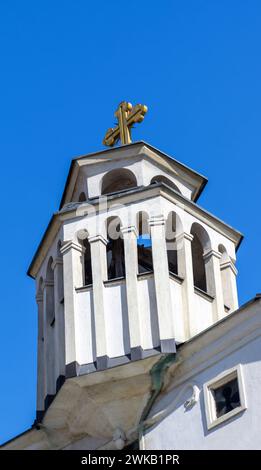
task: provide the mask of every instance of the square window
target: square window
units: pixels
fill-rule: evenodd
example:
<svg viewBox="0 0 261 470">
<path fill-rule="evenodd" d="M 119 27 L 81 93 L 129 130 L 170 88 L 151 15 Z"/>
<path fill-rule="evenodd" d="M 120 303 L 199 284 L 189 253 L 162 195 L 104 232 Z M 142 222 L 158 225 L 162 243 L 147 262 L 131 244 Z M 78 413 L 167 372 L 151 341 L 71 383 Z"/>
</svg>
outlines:
<svg viewBox="0 0 261 470">
<path fill-rule="evenodd" d="M 215 400 L 216 414 L 217 418 L 231 411 L 237 407 L 240 407 L 240 399 L 239 394 L 238 381 L 236 377 L 230 381 L 221 386 L 220 386 L 213 390 L 214 400 Z"/>
<path fill-rule="evenodd" d="M 229 419 L 233 416 L 246 409 L 246 404 L 244 386 L 241 366 L 239 366 L 229 370 L 221 374 L 204 385 L 204 397 L 208 429 L 209 429 Z"/>
</svg>

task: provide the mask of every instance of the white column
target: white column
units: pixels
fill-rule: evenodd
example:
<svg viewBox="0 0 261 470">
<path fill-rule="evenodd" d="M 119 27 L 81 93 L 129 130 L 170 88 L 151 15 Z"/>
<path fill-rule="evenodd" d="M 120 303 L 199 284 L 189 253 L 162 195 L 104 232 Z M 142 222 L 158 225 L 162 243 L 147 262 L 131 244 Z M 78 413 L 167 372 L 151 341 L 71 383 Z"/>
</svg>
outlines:
<svg viewBox="0 0 261 470">
<path fill-rule="evenodd" d="M 222 283 L 223 288 L 224 304 L 229 308 L 231 312 L 238 308 L 238 297 L 236 279 L 237 274 L 237 270 L 233 262 L 230 260 L 220 264 Z"/>
<path fill-rule="evenodd" d="M 51 322 L 55 315 L 53 298 L 54 280 L 45 280 L 43 284 L 44 308 L 44 323 L 43 327 L 44 335 L 44 346 L 45 368 L 46 394 L 50 396 L 55 395 L 56 391 L 55 380 L 55 367 L 54 365 L 55 361 L 54 338 L 54 330 L 52 325 L 51 327 Z"/>
<path fill-rule="evenodd" d="M 107 265 L 106 250 L 107 240 L 101 235 L 97 235 L 88 238 L 90 244 L 91 250 L 92 280 L 93 278 L 93 297 L 94 311 L 95 327 L 96 349 L 96 355 L 97 369 L 99 370 L 106 369 L 108 365 L 108 352 L 106 334 L 104 300 L 104 281 L 107 280 Z"/>
<path fill-rule="evenodd" d="M 203 256 L 205 263 L 206 276 L 207 286 L 207 293 L 214 297 L 213 305 L 213 321 L 215 322 L 224 317 L 225 313 L 224 306 L 223 292 L 222 285 L 220 267 L 220 263 L 221 253 L 211 250 L 206 253 Z"/>
<path fill-rule="evenodd" d="M 83 251 L 81 246 L 71 241 L 64 243 L 61 248 L 61 252 L 63 256 L 63 267 L 64 289 L 64 317 L 65 339 L 65 355 L 66 377 L 71 377 L 77 375 L 77 368 L 78 364 L 77 357 L 76 319 L 76 295 L 75 287 L 81 287 L 83 282 L 82 267 L 82 255 Z"/>
<path fill-rule="evenodd" d="M 194 298 L 195 300 L 194 289 L 194 278 L 193 274 L 192 251 L 191 244 L 193 240 L 193 236 L 189 233 L 183 232 L 176 237 L 177 246 L 178 254 L 177 252 L 178 262 L 178 272 L 180 276 L 184 279 L 182 286 L 182 295 L 186 338 L 188 339 L 198 333 L 197 322 Z"/>
<path fill-rule="evenodd" d="M 169 274 L 165 233 L 165 220 L 162 215 L 149 218 L 149 224 L 151 231 L 152 250 L 154 278 L 156 295 L 157 310 L 158 314 L 159 330 L 161 348 L 161 352 L 166 353 L 176 352 L 173 314 L 175 314 L 172 309 Z"/>
<path fill-rule="evenodd" d="M 126 287 L 128 311 L 128 318 L 130 335 L 131 359 L 137 360 L 142 358 L 142 330 L 139 310 L 138 287 L 138 281 L 137 277 L 138 271 L 138 260 L 137 241 L 138 233 L 135 226 L 131 226 L 127 227 L 121 227 L 121 232 L 123 236 L 124 242 L 125 269 L 126 281 Z"/>
<path fill-rule="evenodd" d="M 43 293 L 36 295 L 36 299 L 38 307 L 38 336 L 37 359 L 37 420 L 41 420 L 45 409 L 44 402 L 46 394 L 45 373 L 45 369 L 44 346 L 44 329 L 43 306 Z"/>
<path fill-rule="evenodd" d="M 56 257 L 53 262 L 54 278 L 54 283 L 55 291 L 54 289 L 55 309 L 55 367 L 56 387 L 57 392 L 63 382 L 65 374 L 65 354 L 64 321 L 64 304 L 63 281 L 63 261 L 61 257 Z"/>
</svg>

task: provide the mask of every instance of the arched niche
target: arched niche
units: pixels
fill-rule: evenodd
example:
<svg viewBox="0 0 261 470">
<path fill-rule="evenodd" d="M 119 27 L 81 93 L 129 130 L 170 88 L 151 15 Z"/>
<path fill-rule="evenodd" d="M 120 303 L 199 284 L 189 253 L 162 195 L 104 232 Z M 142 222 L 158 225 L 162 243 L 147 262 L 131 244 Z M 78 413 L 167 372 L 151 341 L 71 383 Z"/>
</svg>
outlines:
<svg viewBox="0 0 261 470">
<path fill-rule="evenodd" d="M 156 175 L 158 176 L 154 176 L 151 180 L 151 184 L 160 183 L 160 182 L 164 183 L 170 187 L 177 192 L 181 194 L 181 192 L 180 190 L 173 181 L 163 175 Z"/>
<path fill-rule="evenodd" d="M 191 234 L 193 235 L 193 239 L 191 244 L 193 269 L 194 285 L 201 290 L 205 292 L 209 292 L 206 271 L 206 267 L 204 258 L 204 254 L 211 249 L 210 239 L 207 232 L 201 225 L 197 223 L 193 223 L 191 229 Z"/>
<path fill-rule="evenodd" d="M 80 230 L 77 234 L 77 238 L 79 242 L 83 248 L 82 263 L 82 285 L 84 286 L 91 285 L 93 281 L 92 276 L 91 250 L 90 244 L 88 238 L 89 235 L 87 230 L 83 229 L 84 230 Z"/>
<path fill-rule="evenodd" d="M 149 215 L 144 211 L 140 211 L 137 215 L 138 239 L 137 237 L 138 260 L 138 271 L 140 274 L 153 271 L 152 247 L 152 245 L 148 220 L 149 220 Z"/>
<path fill-rule="evenodd" d="M 222 264 L 227 262 L 230 261 L 230 258 L 225 247 L 223 246 L 225 245 L 219 244 L 218 249 L 218 250 L 221 255 L 220 262 L 221 266 Z"/>
<path fill-rule="evenodd" d="M 103 195 L 116 192 L 123 190 L 129 189 L 137 186 L 137 181 L 136 177 L 132 171 L 128 169 L 124 168 L 116 169 L 110 171 L 104 175 L 102 179 L 101 190 L 101 194 Z"/>
<path fill-rule="evenodd" d="M 78 202 L 85 202 L 87 200 L 85 192 L 81 192 L 78 199 Z"/>
<path fill-rule="evenodd" d="M 182 224 L 179 216 L 172 210 L 168 215 L 166 222 L 166 240 L 167 254 L 168 260 L 169 272 L 175 274 L 179 275 L 179 250 L 180 246 L 177 242 L 176 238 L 182 231 Z"/>
<path fill-rule="evenodd" d="M 107 270 L 108 280 L 120 278 L 125 276 L 125 266 L 124 247 L 124 243 L 122 234 L 120 229 L 121 225 L 121 220 L 117 217 L 109 217 L 106 221 L 107 243 L 106 249 L 107 259 Z"/>
</svg>

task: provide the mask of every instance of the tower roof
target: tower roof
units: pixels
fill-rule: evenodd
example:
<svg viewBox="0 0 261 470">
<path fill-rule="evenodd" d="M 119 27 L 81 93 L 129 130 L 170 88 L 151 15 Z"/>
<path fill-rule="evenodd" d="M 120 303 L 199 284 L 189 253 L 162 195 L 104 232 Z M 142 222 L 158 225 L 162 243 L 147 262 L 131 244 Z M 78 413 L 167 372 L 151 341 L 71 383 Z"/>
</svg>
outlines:
<svg viewBox="0 0 261 470">
<path fill-rule="evenodd" d="M 188 211 L 196 211 L 210 225 L 214 225 L 223 234 L 233 241 L 237 250 L 243 238 L 242 234 L 205 210 L 199 207 L 196 202 L 203 190 L 207 182 L 207 178 L 196 172 L 185 165 L 149 144 L 143 141 L 137 142 L 88 154 L 74 158 L 71 163 L 60 204 L 59 211 L 53 215 L 35 253 L 27 273 L 30 277 L 35 277 L 48 248 L 61 227 L 61 216 L 75 212 L 81 203 L 77 202 L 73 198 L 74 189 L 77 183 L 81 168 L 84 168 L 87 176 L 93 172 L 103 173 L 109 162 L 124 167 L 124 161 L 145 161 L 161 169 L 164 173 L 174 177 L 178 180 L 186 184 L 191 189 L 189 198 L 176 192 L 163 182 L 134 187 L 130 189 L 107 195 L 108 200 L 114 200 L 118 197 L 123 198 L 121 202 L 125 203 L 131 197 L 140 198 L 162 193 L 166 194 L 170 192 L 174 193 L 175 199 L 181 202 Z M 99 192 L 86 200 L 93 204 L 98 204 L 99 200 Z"/>
<path fill-rule="evenodd" d="M 151 145 L 143 141 L 139 141 L 134 143 L 129 144 L 118 147 L 111 148 L 88 154 L 77 157 L 72 160 L 59 208 L 60 210 L 67 201 L 67 197 L 71 187 L 75 182 L 80 167 L 84 164 L 103 163 L 107 160 L 114 158 L 116 159 L 125 157 L 142 155 L 153 159 L 157 159 L 158 163 L 168 167 L 169 170 L 179 174 L 182 179 L 185 179 L 192 184 L 194 188 L 192 196 L 192 200 L 196 202 L 208 181 L 206 177 L 197 172 L 165 153 Z"/>
</svg>

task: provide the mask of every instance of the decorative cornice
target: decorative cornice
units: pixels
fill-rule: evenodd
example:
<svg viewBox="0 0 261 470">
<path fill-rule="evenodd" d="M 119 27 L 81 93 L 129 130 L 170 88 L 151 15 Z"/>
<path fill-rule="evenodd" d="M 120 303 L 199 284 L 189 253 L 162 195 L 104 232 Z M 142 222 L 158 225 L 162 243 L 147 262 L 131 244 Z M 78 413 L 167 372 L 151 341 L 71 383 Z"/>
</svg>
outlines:
<svg viewBox="0 0 261 470">
<path fill-rule="evenodd" d="M 181 233 L 176 236 L 176 240 L 177 242 L 179 241 L 183 241 L 184 239 L 189 241 L 192 242 L 194 237 L 192 234 L 186 232 L 182 232 L 184 233 Z"/>
<path fill-rule="evenodd" d="M 57 265 L 63 266 L 61 265 L 63 265 L 63 261 L 62 257 L 57 257 L 53 260 L 52 267 L 53 271 Z"/>
<path fill-rule="evenodd" d="M 108 242 L 103 236 L 103 235 L 100 234 L 98 235 L 88 237 L 88 240 L 91 245 L 91 243 L 100 242 L 102 243 L 106 246 Z"/>
<path fill-rule="evenodd" d="M 121 226 L 120 229 L 121 233 L 124 235 L 128 233 L 134 233 L 135 236 L 138 237 L 138 232 L 137 228 L 133 225 L 129 226 Z"/>
<path fill-rule="evenodd" d="M 203 258 L 205 262 L 206 261 L 210 258 L 213 257 L 217 257 L 215 258 L 220 259 L 222 255 L 220 255 L 222 254 L 216 251 L 211 249 L 207 252 L 203 254 Z"/>
<path fill-rule="evenodd" d="M 166 221 L 166 220 L 163 215 L 159 215 L 157 216 L 151 216 L 148 221 L 149 226 L 152 226 L 165 225 Z"/>
<path fill-rule="evenodd" d="M 199 288 L 195 286 L 194 285 L 194 290 L 195 294 L 197 294 L 203 298 L 209 301 L 209 302 L 213 302 L 213 301 L 215 297 L 206 292 Z"/>
<path fill-rule="evenodd" d="M 221 264 L 220 267 L 221 270 L 224 270 L 228 268 L 232 270 L 232 271 L 235 275 L 236 277 L 238 273 L 238 271 L 233 262 L 230 260 L 231 261 L 227 261 Z"/>
<path fill-rule="evenodd" d="M 36 298 L 36 302 L 38 303 L 43 302 L 43 294 L 42 293 L 38 293 L 35 298 Z"/>
<path fill-rule="evenodd" d="M 54 285 L 54 281 L 52 280 L 45 280 L 44 279 L 43 284 L 42 286 L 43 290 L 47 287 L 53 287 Z"/>
<path fill-rule="evenodd" d="M 84 247 L 78 244 L 77 244 L 71 240 L 67 242 L 64 242 L 62 246 L 61 247 L 60 251 L 63 255 L 69 251 L 71 249 L 73 249 L 80 252 L 82 255 L 84 252 Z"/>
</svg>

